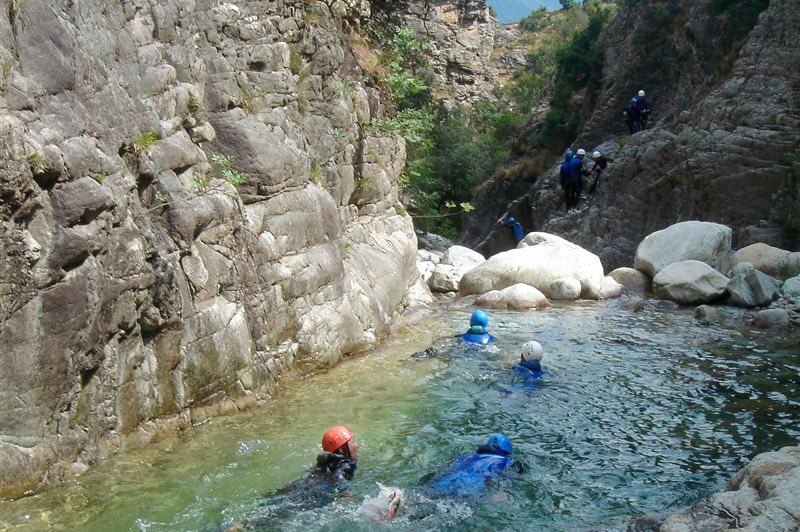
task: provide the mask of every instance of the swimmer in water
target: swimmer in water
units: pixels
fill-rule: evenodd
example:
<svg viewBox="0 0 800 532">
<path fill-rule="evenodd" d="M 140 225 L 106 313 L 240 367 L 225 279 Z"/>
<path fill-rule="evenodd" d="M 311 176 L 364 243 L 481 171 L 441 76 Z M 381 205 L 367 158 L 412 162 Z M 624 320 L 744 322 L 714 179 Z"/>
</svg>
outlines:
<svg viewBox="0 0 800 532">
<path fill-rule="evenodd" d="M 529 341 L 523 345 L 519 363 L 514 367 L 517 371 L 527 377 L 533 377 L 538 378 L 544 373 L 541 365 L 541 361 L 543 357 L 543 349 L 540 343 L 536 341 Z"/>
<path fill-rule="evenodd" d="M 447 474 L 430 484 L 433 489 L 441 493 L 460 496 L 481 494 L 485 491 L 487 483 L 507 471 L 521 472 L 522 465 L 513 459 L 513 447 L 509 438 L 502 434 L 497 433 L 490 436 L 487 442 L 479 447 L 474 454 L 461 456 L 452 463 Z"/>
<path fill-rule="evenodd" d="M 461 337 L 463 341 L 471 344 L 482 345 L 487 345 L 494 342 L 495 338 L 488 332 L 487 328 L 489 323 L 489 319 L 487 313 L 479 308 L 472 313 L 470 321 L 470 329 L 465 333 Z"/>
<path fill-rule="evenodd" d="M 224 529 L 229 532 L 249 530 L 258 530 L 271 527 L 280 520 L 284 520 L 300 512 L 323 507 L 340 498 L 346 496 L 357 469 L 359 447 L 354 435 L 346 426 L 334 426 L 325 433 L 322 440 L 322 452 L 317 456 L 316 465 L 307 471 L 302 477 L 266 496 L 258 507 L 256 516 L 244 522 L 231 525 Z"/>
</svg>

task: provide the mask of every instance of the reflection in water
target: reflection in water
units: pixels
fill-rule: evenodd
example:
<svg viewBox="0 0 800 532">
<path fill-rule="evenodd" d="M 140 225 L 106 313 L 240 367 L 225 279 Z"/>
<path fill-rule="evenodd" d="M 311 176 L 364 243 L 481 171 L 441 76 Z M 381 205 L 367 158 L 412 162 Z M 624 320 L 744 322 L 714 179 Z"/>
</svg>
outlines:
<svg viewBox="0 0 800 532">
<path fill-rule="evenodd" d="M 800 365 L 796 342 L 769 334 L 695 324 L 690 311 L 651 306 L 637 315 L 618 308 L 617 303 L 557 306 L 541 313 L 491 313 L 497 346 L 489 350 L 465 346 L 451 337 L 462 330 L 472 308 L 453 307 L 408 333 L 390 340 L 376 352 L 348 360 L 327 373 L 311 377 L 297 376 L 266 409 L 255 410 L 200 426 L 190 437 L 165 447 L 123 455 L 90 472 L 78 483 L 62 486 L 38 496 L 0 504 L 0 529 L 11 524 L 36 530 L 45 525 L 96 530 L 215 530 L 256 513 L 264 495 L 299 477 L 314 461 L 323 431 L 335 423 L 347 424 L 362 442 L 360 468 L 350 496 L 322 508 L 295 513 L 269 527 L 290 530 L 321 529 L 330 530 L 375 529 L 380 483 L 404 490 L 406 513 L 401 510 L 391 528 L 495 528 L 568 529 L 619 524 L 629 515 L 682 507 L 717 489 L 755 453 L 794 443 L 800 435 Z M 508 434 L 525 469 L 519 480 L 504 479 L 483 498 L 434 498 L 420 488 L 425 478 L 443 471 L 457 455 L 469 453 L 496 430 Z M 544 345 L 546 374 L 533 385 L 513 370 L 521 344 L 534 337 Z M 440 348 L 433 356 L 412 357 L 432 344 Z"/>
</svg>

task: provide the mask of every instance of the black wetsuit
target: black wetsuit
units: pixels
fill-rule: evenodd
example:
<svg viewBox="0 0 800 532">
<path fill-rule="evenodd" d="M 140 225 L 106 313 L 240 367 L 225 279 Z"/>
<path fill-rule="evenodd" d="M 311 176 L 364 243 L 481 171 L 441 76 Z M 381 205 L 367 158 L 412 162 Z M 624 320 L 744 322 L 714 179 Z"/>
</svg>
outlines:
<svg viewBox="0 0 800 532">
<path fill-rule="evenodd" d="M 599 158 L 594 160 L 594 165 L 591 171 L 595 176 L 592 186 L 590 187 L 589 194 L 593 194 L 597 187 L 599 183 L 601 175 L 606 168 L 610 162 L 613 162 L 613 160 L 602 156 Z"/>
<path fill-rule="evenodd" d="M 640 130 L 643 130 L 647 128 L 648 122 L 652 108 L 649 97 L 645 96 L 639 100 L 639 118 Z"/>
<path fill-rule="evenodd" d="M 243 523 L 232 526 L 227 530 L 262 530 L 274 527 L 277 522 L 285 520 L 301 512 L 323 507 L 347 494 L 349 483 L 355 475 L 357 464 L 354 460 L 335 453 L 321 453 L 317 458 L 317 465 L 304 474 L 301 478 L 267 495 L 259 505 L 252 518 L 248 519 Z"/>
</svg>

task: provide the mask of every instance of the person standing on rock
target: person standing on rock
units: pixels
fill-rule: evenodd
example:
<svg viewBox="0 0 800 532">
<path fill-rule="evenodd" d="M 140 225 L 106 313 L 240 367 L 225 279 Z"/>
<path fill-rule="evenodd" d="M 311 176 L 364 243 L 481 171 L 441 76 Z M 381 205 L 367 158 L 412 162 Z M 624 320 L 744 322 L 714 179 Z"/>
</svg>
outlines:
<svg viewBox="0 0 800 532">
<path fill-rule="evenodd" d="M 637 99 L 640 117 L 639 118 L 640 126 L 639 131 L 646 129 L 652 108 L 651 107 L 650 101 L 644 90 L 639 90 Z"/>
<path fill-rule="evenodd" d="M 589 173 L 589 175 L 595 177 L 589 191 L 589 195 L 593 195 L 599 184 L 601 175 L 607 167 L 610 162 L 613 162 L 613 159 L 603 156 L 600 151 L 595 151 L 592 156 L 593 164 Z"/>
<path fill-rule="evenodd" d="M 508 227 L 512 230 L 513 236 L 517 244 L 522 241 L 525 235 L 524 228 L 514 217 L 510 216 L 507 213 L 497 221 L 507 227 Z"/>
<path fill-rule="evenodd" d="M 630 134 L 634 134 L 639 131 L 641 126 L 640 117 L 640 110 L 638 104 L 638 99 L 635 97 L 631 99 L 629 104 L 624 111 L 623 115 L 629 128 Z"/>
<path fill-rule="evenodd" d="M 581 195 L 583 187 L 583 178 L 587 173 L 584 168 L 584 160 L 586 153 L 584 149 L 579 149 L 569 165 L 569 174 L 567 186 L 568 210 L 570 212 L 576 211 L 580 202 Z"/>
<path fill-rule="evenodd" d="M 565 208 L 569 213 L 570 207 L 570 190 L 568 184 L 570 181 L 570 166 L 574 156 L 573 150 L 568 150 L 565 155 L 565 159 L 560 168 L 559 176 L 562 189 L 564 193 Z"/>
</svg>

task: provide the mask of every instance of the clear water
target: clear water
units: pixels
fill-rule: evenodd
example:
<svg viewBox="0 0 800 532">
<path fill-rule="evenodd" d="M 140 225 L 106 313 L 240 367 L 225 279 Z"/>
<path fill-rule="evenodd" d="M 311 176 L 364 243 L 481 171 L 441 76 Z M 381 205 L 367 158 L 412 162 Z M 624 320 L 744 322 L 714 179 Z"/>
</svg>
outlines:
<svg viewBox="0 0 800 532">
<path fill-rule="evenodd" d="M 492 313 L 492 331 L 500 340 L 491 351 L 468 348 L 445 338 L 460 331 L 470 309 L 456 305 L 391 340 L 370 355 L 349 359 L 327 373 L 309 377 L 295 376 L 269 407 L 214 421 L 198 428 L 185 440 L 115 458 L 85 475 L 81 480 L 32 497 L 0 503 L 0 528 L 114 530 L 214 530 L 256 515 L 261 496 L 297 478 L 313 463 L 323 431 L 335 422 L 350 425 L 361 443 L 361 460 L 352 498 L 269 525 L 271 529 L 373 530 L 378 483 L 405 489 L 410 509 L 423 498 L 414 490 L 425 476 L 441 470 L 458 455 L 472 451 L 490 432 L 503 431 L 513 439 L 517 458 L 527 466 L 520 479 L 501 482 L 483 499 L 447 499 L 436 501 L 436 511 L 420 521 L 398 515 L 392 529 L 534 529 L 565 530 L 621 527 L 629 516 L 680 508 L 721 488 L 726 480 L 754 454 L 796 442 L 800 436 L 800 351 L 797 340 L 740 328 L 709 327 L 695 323 L 690 311 L 662 308 L 652 302 L 643 313 L 631 314 L 612 303 L 560 306 L 535 313 Z M 511 369 L 520 345 L 533 337 L 545 346 L 546 377 L 530 387 Z M 444 346 L 444 357 L 417 359 L 410 356 L 432 344 Z"/>
</svg>

